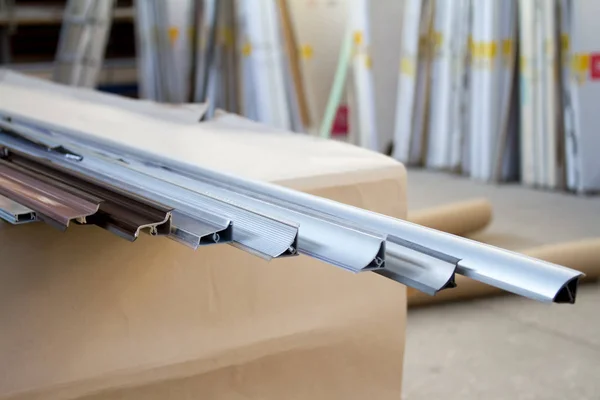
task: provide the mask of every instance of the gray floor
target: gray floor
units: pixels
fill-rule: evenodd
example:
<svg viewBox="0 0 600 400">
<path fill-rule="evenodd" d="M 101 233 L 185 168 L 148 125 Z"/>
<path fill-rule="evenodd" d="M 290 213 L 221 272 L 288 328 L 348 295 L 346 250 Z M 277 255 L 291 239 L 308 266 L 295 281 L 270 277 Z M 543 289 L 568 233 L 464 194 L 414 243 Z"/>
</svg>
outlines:
<svg viewBox="0 0 600 400">
<path fill-rule="evenodd" d="M 508 296 L 409 310 L 403 398 L 409 400 L 432 399 L 456 400 L 484 399 L 488 400 L 503 399 L 585 399 L 600 400 L 600 283 L 592 283 L 581 286 L 576 305 L 546 305 L 512 296 Z M 475 197 L 488 197 L 494 206 L 494 220 L 488 228 L 475 238 L 512 249 L 520 249 L 542 244 L 600 236 L 600 197 L 581 197 L 522 188 L 516 185 L 496 186 L 481 184 L 447 174 L 410 170 L 409 175 L 409 209 L 414 210 Z"/>
</svg>

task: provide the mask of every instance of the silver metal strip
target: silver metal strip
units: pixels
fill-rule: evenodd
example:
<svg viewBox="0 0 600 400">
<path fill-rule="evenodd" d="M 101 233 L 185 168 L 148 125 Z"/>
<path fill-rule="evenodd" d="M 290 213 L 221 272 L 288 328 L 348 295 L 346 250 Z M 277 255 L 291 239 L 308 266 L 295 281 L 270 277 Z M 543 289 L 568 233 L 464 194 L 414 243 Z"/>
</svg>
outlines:
<svg viewBox="0 0 600 400">
<path fill-rule="evenodd" d="M 297 254 L 298 226 L 292 223 L 280 220 L 246 209 L 241 206 L 224 202 L 216 198 L 200 194 L 181 187 L 126 168 L 120 167 L 112 161 L 93 156 L 85 157 L 80 161 L 75 161 L 61 154 L 45 151 L 29 143 L 6 134 L 0 132 L 0 142 L 7 147 L 31 156 L 49 160 L 62 167 L 86 174 L 93 178 L 113 183 L 118 182 L 123 189 L 166 205 L 202 220 L 202 215 L 196 215 L 196 210 L 202 210 L 206 213 L 222 216 L 236 223 L 233 232 L 233 241 L 249 249 L 267 259 L 275 257 L 293 255 Z"/>
<path fill-rule="evenodd" d="M 357 227 L 347 225 L 286 207 L 279 206 L 244 195 L 213 184 L 176 174 L 171 171 L 150 166 L 135 162 L 129 162 L 128 167 L 132 169 L 208 196 L 212 196 L 221 200 L 238 204 L 266 215 L 281 219 L 287 219 L 292 220 L 299 225 L 298 238 L 298 252 L 353 272 L 359 272 L 382 268 L 384 264 L 385 242 L 385 236 L 364 231 Z"/>
<path fill-rule="evenodd" d="M 573 302 L 575 298 L 574 288 L 577 279 L 584 275 L 574 270 L 466 239 L 379 214 L 267 183 L 245 180 L 218 172 L 187 166 L 174 162 L 177 166 L 194 174 L 220 180 L 237 187 L 240 191 L 253 192 L 258 197 L 277 204 L 290 204 L 317 211 L 351 221 L 368 229 L 387 233 L 389 242 L 405 245 L 410 242 L 430 250 L 430 254 L 451 262 L 458 259 L 457 268 L 458 273 L 501 289 L 544 302 Z"/>
<path fill-rule="evenodd" d="M 294 210 L 252 198 L 227 189 L 224 185 L 214 182 L 206 182 L 192 179 L 161 168 L 157 168 L 131 160 L 126 164 L 120 163 L 113 166 L 115 171 L 125 168 L 137 171 L 150 177 L 157 178 L 203 195 L 217 199 L 225 203 L 232 204 L 281 220 L 293 220 L 298 226 L 298 252 L 353 272 L 359 272 L 382 268 L 385 260 L 385 236 L 364 231 L 356 226 L 350 226 L 342 221 L 337 221 L 319 216 L 315 216 L 302 210 Z M 52 136 L 48 138 L 32 129 L 22 129 L 15 126 L 14 129 L 26 135 L 37 143 L 50 144 L 54 147 L 63 142 Z M 181 236 L 184 243 L 190 240 L 186 233 L 176 229 L 172 232 Z M 86 150 L 68 145 L 69 148 L 79 154 L 85 154 Z M 4 122 L 0 127 L 10 128 L 10 123 Z M 114 156 L 115 160 L 119 158 L 118 154 Z M 238 224 L 236 219 L 236 229 Z"/>
<path fill-rule="evenodd" d="M 192 167 L 175 162 L 169 162 L 175 167 L 201 177 L 224 181 L 243 192 L 253 192 L 257 197 L 276 204 L 289 204 L 348 220 L 374 231 L 384 232 L 388 234 L 388 242 L 406 246 L 406 242 L 411 242 L 430 250 L 430 254 L 451 262 L 458 259 L 457 268 L 458 273 L 501 289 L 544 302 L 574 302 L 575 298 L 574 288 L 578 279 L 584 275 L 578 271 L 511 252 L 386 216 L 271 184 L 243 179 L 223 173 Z"/>
<path fill-rule="evenodd" d="M 455 280 L 455 274 L 456 265 L 452 263 L 436 258 L 418 251 L 406 248 L 394 243 L 388 242 L 386 245 L 386 257 L 385 268 L 374 272 L 421 291 L 430 295 L 434 295 L 439 291 L 444 289 L 456 287 Z"/>
<path fill-rule="evenodd" d="M 237 177 L 233 175 L 193 166 L 155 154 L 124 146 L 109 140 L 39 122 L 19 115 L 18 119 L 58 132 L 74 141 L 91 144 L 96 147 L 122 154 L 126 158 L 134 158 L 142 161 L 151 160 L 175 171 L 201 179 L 224 182 L 237 191 L 269 203 L 286 207 L 293 207 L 319 213 L 351 222 L 374 232 L 388 233 L 388 241 L 409 248 L 406 243 L 413 243 L 428 251 L 432 256 L 450 262 L 458 260 L 457 269 L 458 273 L 501 289 L 544 302 L 575 302 L 577 280 L 584 275 L 574 270 L 528 257 L 459 237 L 386 216 L 271 184 Z"/>
<path fill-rule="evenodd" d="M 232 240 L 232 225 L 231 220 L 206 213 L 202 221 L 180 211 L 174 211 L 172 214 L 172 222 L 171 233 L 168 237 L 191 248 L 196 249 L 201 246 L 222 243 L 230 243 Z"/>
<path fill-rule="evenodd" d="M 0 218 L 14 225 L 36 222 L 38 220 L 35 211 L 28 208 L 1 195 L 0 196 Z"/>
<path fill-rule="evenodd" d="M 188 165 L 164 158 L 160 160 L 177 172 L 182 172 L 195 177 L 224 182 L 230 187 L 234 187 L 240 193 L 251 194 L 257 199 L 286 207 L 294 206 L 310 211 L 322 213 L 333 218 L 345 219 L 375 232 L 383 232 L 388 234 L 388 242 L 394 243 L 410 248 L 406 243 L 413 243 L 424 249 L 433 256 L 451 263 L 457 260 L 457 273 L 513 293 L 536 300 L 546 302 L 575 302 L 577 280 L 584 275 L 577 271 L 463 238 L 357 208 L 300 192 L 267 183 L 243 179 L 232 175 Z"/>
</svg>

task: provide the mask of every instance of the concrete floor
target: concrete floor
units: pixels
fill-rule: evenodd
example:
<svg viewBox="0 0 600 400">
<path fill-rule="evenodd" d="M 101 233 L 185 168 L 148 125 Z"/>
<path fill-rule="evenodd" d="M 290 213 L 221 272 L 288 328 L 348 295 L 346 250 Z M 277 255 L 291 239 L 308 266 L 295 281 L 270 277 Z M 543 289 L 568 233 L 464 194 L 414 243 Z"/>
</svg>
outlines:
<svg viewBox="0 0 600 400">
<path fill-rule="evenodd" d="M 403 400 L 433 399 L 455 400 L 486 399 L 600 400 L 600 283 L 590 283 L 581 286 L 576 305 L 547 305 L 510 295 L 455 304 L 448 304 L 409 310 Z M 494 206 L 494 221 L 484 232 L 474 238 L 515 250 L 542 244 L 600 236 L 600 197 L 583 197 L 528 189 L 515 185 L 496 186 L 481 184 L 448 174 L 409 170 L 409 209 L 413 210 L 476 197 L 488 197 Z"/>
</svg>

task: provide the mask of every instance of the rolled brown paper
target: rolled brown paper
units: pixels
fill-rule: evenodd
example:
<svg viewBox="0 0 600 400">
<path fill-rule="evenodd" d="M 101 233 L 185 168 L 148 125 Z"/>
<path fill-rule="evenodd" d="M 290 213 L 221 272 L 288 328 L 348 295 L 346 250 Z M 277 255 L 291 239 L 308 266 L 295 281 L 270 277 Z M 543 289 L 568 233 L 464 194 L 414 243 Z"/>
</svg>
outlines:
<svg viewBox="0 0 600 400">
<path fill-rule="evenodd" d="M 521 251 L 526 255 L 581 271 L 586 274 L 584 280 L 592 280 L 600 277 L 600 238 L 592 238 L 575 241 L 541 246 Z M 502 290 L 473 280 L 457 274 L 456 278 L 457 288 L 449 289 L 440 292 L 434 296 L 430 296 L 415 290 L 410 290 L 408 296 L 408 307 L 469 299 L 506 293 Z"/>
<path fill-rule="evenodd" d="M 483 198 L 476 199 L 459 202 L 413 212 L 409 212 L 408 221 L 427 227 L 460 236 L 464 236 L 480 230 L 486 227 L 490 222 L 492 218 L 492 207 L 489 201 Z"/>
</svg>

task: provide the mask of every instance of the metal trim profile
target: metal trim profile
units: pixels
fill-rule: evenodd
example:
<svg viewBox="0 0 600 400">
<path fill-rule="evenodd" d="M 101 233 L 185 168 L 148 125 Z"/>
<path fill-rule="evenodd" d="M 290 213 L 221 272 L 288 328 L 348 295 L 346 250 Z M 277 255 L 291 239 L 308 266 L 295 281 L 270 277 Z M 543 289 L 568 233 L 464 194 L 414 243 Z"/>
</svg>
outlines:
<svg viewBox="0 0 600 400">
<path fill-rule="evenodd" d="M 59 133 L 63 138 L 102 150 L 108 150 L 126 160 L 137 160 L 143 163 L 151 160 L 154 165 L 158 165 L 193 179 L 221 183 L 236 192 L 270 204 L 293 210 L 301 210 L 311 215 L 320 215 L 332 221 L 342 221 L 350 225 L 359 226 L 366 231 L 387 235 L 386 246 L 392 243 L 398 245 L 397 250 L 402 253 L 406 249 L 426 254 L 456 267 L 458 273 L 513 293 L 545 302 L 575 302 L 577 280 L 584 275 L 577 271 L 510 252 L 486 245 L 350 206 L 271 184 L 242 178 L 232 175 L 182 163 L 155 153 L 149 153 L 86 134 L 67 130 L 28 118 L 29 123 Z M 71 164 L 71 168 L 80 168 L 85 159 L 80 162 L 62 159 Z M 425 276 L 430 280 L 433 269 Z M 237 225 L 237 220 L 232 217 L 233 222 Z M 403 255 L 412 254 L 408 250 Z"/>
<path fill-rule="evenodd" d="M 229 243 L 232 239 L 232 226 L 231 221 L 220 216 L 202 212 L 197 210 L 196 213 L 202 216 L 200 219 L 196 219 L 192 216 L 184 213 L 178 213 L 176 218 L 172 218 L 172 223 L 167 237 L 196 250 L 200 246 L 221 243 Z M 61 154 L 70 159 L 80 161 L 82 156 L 66 148 L 51 137 L 43 136 L 30 127 L 26 126 L 18 126 L 18 128 L 9 122 L 0 120 L 0 129 L 9 134 L 24 135 L 34 144 L 52 152 Z M 139 233 L 139 229 L 136 229 L 133 234 L 128 234 L 129 238 L 135 238 Z"/>
<path fill-rule="evenodd" d="M 29 223 L 38 221 L 37 220 L 36 212 L 4 196 L 0 196 L 0 218 L 14 225 Z"/>
<path fill-rule="evenodd" d="M 292 220 L 298 227 L 297 251 L 301 253 L 353 272 L 360 272 L 383 268 L 385 257 L 385 236 L 365 231 L 359 227 L 305 212 L 271 204 L 229 190 L 221 185 L 191 179 L 160 168 L 153 168 L 130 160 L 125 164 L 109 160 L 115 181 L 125 184 L 140 180 L 139 174 L 137 179 L 126 179 L 130 169 L 147 178 L 152 177 L 192 191 L 208 198 L 213 198 L 225 204 L 242 207 L 255 213 L 280 220 Z M 41 138 L 32 129 L 24 130 L 36 145 L 52 143 L 55 147 L 60 141 Z M 80 149 L 69 143 L 68 147 L 87 160 L 95 158 L 85 149 Z M 181 241 L 185 244 L 191 240 L 180 229 L 175 229 L 174 233 L 180 234 Z M 236 221 L 233 237 L 239 228 L 239 220 Z"/>
<path fill-rule="evenodd" d="M 434 253 L 415 244 L 402 241 L 403 248 L 396 243 L 387 240 L 386 235 L 369 232 L 348 221 L 313 210 L 286 204 L 273 204 L 269 198 L 255 196 L 251 193 L 236 191 L 225 183 L 204 178 L 196 179 L 190 175 L 182 175 L 170 170 L 146 165 L 129 160 L 128 166 L 137 170 L 203 193 L 210 193 L 241 202 L 270 215 L 286 216 L 299 223 L 299 252 L 340 267 L 356 272 L 376 270 L 379 274 L 432 295 L 443 289 L 454 287 L 454 276 L 458 259 Z"/>
<path fill-rule="evenodd" d="M 386 232 L 387 242 L 410 248 L 416 247 L 435 257 L 455 264 L 457 273 L 473 279 L 525 297 L 544 302 L 571 303 L 575 302 L 577 281 L 585 274 L 575 270 L 539 260 L 456 236 L 358 208 L 272 184 L 242 178 L 232 175 L 186 164 L 157 155 L 150 155 L 138 150 L 127 147 L 120 151 L 141 161 L 151 156 L 155 164 L 161 164 L 177 173 L 198 179 L 206 179 L 225 183 L 237 192 L 249 195 L 259 200 L 289 208 L 302 209 L 323 214 L 335 219 L 348 221 L 374 232 Z M 119 147 L 104 140 L 93 140 L 99 145 L 118 152 Z"/>
<path fill-rule="evenodd" d="M 230 204 L 209 196 L 202 195 L 181 187 L 126 168 L 121 168 L 112 160 L 106 159 L 98 155 L 85 157 L 78 161 L 55 152 L 45 150 L 24 139 L 0 132 L 0 141 L 8 148 L 36 159 L 49 160 L 55 165 L 82 173 L 91 178 L 107 182 L 120 182 L 121 189 L 166 205 L 196 218 L 203 219 L 195 210 L 223 217 L 236 223 L 232 233 L 234 241 L 229 244 L 266 259 L 297 255 L 298 225 L 269 217 L 234 204 Z M 221 230 L 228 229 L 224 225 Z"/>
<path fill-rule="evenodd" d="M 220 185 L 192 179 L 188 177 L 176 174 L 168 170 L 150 167 L 136 162 L 129 162 L 127 166 L 131 169 L 187 188 L 199 193 L 216 197 L 226 202 L 242 204 L 247 208 L 279 219 L 288 219 L 298 224 L 298 252 L 353 272 L 359 272 L 379 269 L 383 267 L 385 259 L 385 235 L 368 232 L 358 227 L 349 225 L 340 221 L 335 221 L 308 213 L 303 210 L 297 210 L 272 204 L 238 193 Z"/>
<path fill-rule="evenodd" d="M 445 260 L 449 263 L 456 263 L 457 273 L 516 294 L 544 302 L 574 303 L 575 299 L 577 280 L 583 276 L 581 272 L 466 239 L 358 208 L 267 183 L 242 179 L 231 175 L 196 167 L 192 167 L 171 161 L 173 167 L 194 176 L 226 182 L 240 192 L 253 193 L 257 198 L 274 203 L 291 205 L 317 211 L 335 217 L 348 220 L 374 231 L 384 232 L 388 234 L 387 241 L 410 249 L 410 242 L 426 250 L 432 256 Z"/>
<path fill-rule="evenodd" d="M 48 184 L 15 170 L 4 162 L 0 162 L 0 193 L 10 199 L 30 208 L 36 212 L 39 219 L 61 230 L 66 230 L 71 220 L 77 220 L 85 223 L 85 218 L 98 212 L 100 200 L 92 202 L 90 198 L 82 198 Z"/>
<path fill-rule="evenodd" d="M 172 225 L 169 237 L 174 240 L 195 250 L 199 247 L 213 244 L 224 243 L 229 243 L 232 241 L 233 227 L 231 220 L 217 215 L 196 211 L 204 216 L 200 220 L 196 219 L 178 210 L 174 210 L 172 214 Z"/>
<path fill-rule="evenodd" d="M 12 164 L 14 168 L 19 167 L 23 173 L 32 176 L 49 184 L 75 194 L 82 192 L 90 194 L 102 200 L 98 212 L 87 217 L 86 223 L 96 225 L 130 241 L 136 240 L 142 230 L 147 229 L 151 235 L 169 235 L 171 228 L 171 213 L 172 209 L 157 203 L 153 203 L 147 200 L 137 199 L 113 186 L 98 182 L 90 182 L 68 173 L 54 165 L 50 166 L 41 162 L 28 159 L 20 155 L 9 152 L 5 159 Z"/>
<path fill-rule="evenodd" d="M 401 246 L 388 241 L 386 249 L 386 259 L 385 268 L 374 272 L 381 275 L 433 296 L 439 291 L 456 287 L 455 276 L 456 264 L 441 259 L 416 250 Z"/>
</svg>

